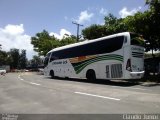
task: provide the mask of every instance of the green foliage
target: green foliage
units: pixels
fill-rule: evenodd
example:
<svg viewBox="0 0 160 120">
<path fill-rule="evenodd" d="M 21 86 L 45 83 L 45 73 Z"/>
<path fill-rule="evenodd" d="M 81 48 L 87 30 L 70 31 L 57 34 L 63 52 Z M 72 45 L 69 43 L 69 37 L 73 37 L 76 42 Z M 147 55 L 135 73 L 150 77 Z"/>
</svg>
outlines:
<svg viewBox="0 0 160 120">
<path fill-rule="evenodd" d="M 44 56 L 51 50 L 57 47 L 63 46 L 68 44 L 75 43 L 76 41 L 76 37 L 74 36 L 63 37 L 63 39 L 62 40 L 58 40 L 58 39 L 53 36 L 55 35 L 51 36 L 50 36 L 48 32 L 45 30 L 44 29 L 41 33 L 37 33 L 36 36 L 31 38 L 31 44 L 33 44 L 34 48 L 35 51 L 38 52 L 39 55 L 44 55 Z"/>
<path fill-rule="evenodd" d="M 110 14 L 104 18 L 105 22 L 105 25 L 92 25 L 82 30 L 82 33 L 85 38 L 90 39 L 102 37 L 104 36 L 126 31 L 133 32 L 143 35 L 146 41 L 146 47 L 145 45 L 146 51 L 153 50 L 160 50 L 160 10 L 160 0 L 146 0 L 146 4 L 149 5 L 149 9 L 143 13 L 141 12 L 136 13 L 134 16 L 129 16 L 125 18 L 117 18 L 111 14 Z M 102 28 L 104 29 L 99 29 Z"/>
<path fill-rule="evenodd" d="M 19 49 L 13 48 L 15 49 L 11 49 L 9 53 L 12 60 L 10 64 L 11 68 L 15 68 L 13 69 L 18 68 L 19 60 L 20 56 L 19 51 Z"/>
<path fill-rule="evenodd" d="M 58 41 L 60 42 L 60 46 L 64 46 L 69 44 L 76 43 L 76 41 L 77 41 L 75 36 L 71 35 L 73 36 L 63 37 L 63 39 Z"/>
<path fill-rule="evenodd" d="M 120 32 L 123 32 L 128 30 L 128 26 L 123 22 L 123 19 L 117 19 L 116 17 L 111 14 L 110 14 L 104 18 L 105 22 L 105 25 L 98 25 L 94 24 L 89 27 L 86 28 L 82 30 L 82 33 L 84 37 L 85 38 L 90 40 L 93 39 L 106 36 L 112 34 Z"/>
<path fill-rule="evenodd" d="M 146 51 L 153 50 L 160 50 L 160 4 L 160 0 L 146 0 L 146 4 L 149 5 L 149 9 L 143 13 L 141 12 L 136 13 L 134 16 L 129 16 L 125 18 L 116 18 L 114 15 L 110 14 L 109 15 L 104 17 L 105 23 L 104 25 L 100 25 L 94 24 L 82 30 L 82 34 L 85 40 L 86 39 L 90 39 L 88 40 L 94 39 L 105 36 L 121 32 L 125 32 L 126 31 L 138 33 L 142 35 L 145 39 L 147 44 L 146 45 Z M 59 40 L 53 36 L 50 36 L 48 32 L 45 30 L 44 29 L 41 33 L 37 33 L 36 36 L 31 38 L 32 39 L 31 43 L 33 44 L 34 48 L 34 50 L 38 52 L 40 56 L 41 55 L 46 55 L 46 53 L 52 49 L 57 47 L 62 46 L 76 42 L 76 37 L 71 36 L 67 37 L 65 37 L 61 40 Z"/>
<path fill-rule="evenodd" d="M 107 30 L 107 35 L 113 34 L 121 32 L 124 32 L 128 30 L 128 26 L 127 25 L 123 20 L 123 19 L 120 18 L 120 19 L 117 18 L 111 14 L 110 14 L 104 18 L 105 22 L 106 32 Z"/>
<path fill-rule="evenodd" d="M 3 65 L 8 65 L 9 64 L 11 60 L 7 52 L 5 51 L 0 50 L 0 66 Z"/>
<path fill-rule="evenodd" d="M 30 65 L 31 66 L 35 68 L 37 68 L 39 64 L 40 66 L 42 63 L 42 59 L 38 56 L 34 55 L 32 59 L 29 61 Z"/>
<path fill-rule="evenodd" d="M 160 51 L 160 21 L 159 23 L 160 19 L 160 0 L 147 0 L 146 3 L 147 4 L 148 4 L 150 8 L 149 10 L 150 14 L 149 18 L 151 22 L 152 21 L 151 23 L 150 21 L 150 42 L 152 49 L 157 50 L 159 49 Z"/>
<path fill-rule="evenodd" d="M 105 36 L 106 34 L 106 30 L 105 26 L 101 25 L 98 25 L 94 24 L 89 27 L 82 30 L 83 37 L 86 39 L 90 39 L 88 40 L 94 39 Z"/>
<path fill-rule="evenodd" d="M 11 48 L 9 52 L 8 52 L 0 50 L 0 66 L 3 65 L 10 65 L 11 69 L 22 69 L 26 68 L 26 64 L 27 60 L 26 55 L 26 50 L 22 50 L 20 54 L 19 49 L 13 48 L 12 50 Z"/>
<path fill-rule="evenodd" d="M 36 36 L 31 38 L 31 44 L 33 44 L 34 48 L 35 51 L 38 52 L 39 55 L 46 55 L 46 53 L 52 49 L 57 47 L 61 45 L 59 44 L 58 40 L 53 36 L 50 36 L 48 32 L 45 30 L 44 29 L 41 33 L 37 33 Z"/>
<path fill-rule="evenodd" d="M 22 50 L 20 54 L 19 62 L 19 66 L 17 66 L 21 69 L 25 69 L 26 67 L 27 61 L 26 54 L 26 50 Z"/>
</svg>

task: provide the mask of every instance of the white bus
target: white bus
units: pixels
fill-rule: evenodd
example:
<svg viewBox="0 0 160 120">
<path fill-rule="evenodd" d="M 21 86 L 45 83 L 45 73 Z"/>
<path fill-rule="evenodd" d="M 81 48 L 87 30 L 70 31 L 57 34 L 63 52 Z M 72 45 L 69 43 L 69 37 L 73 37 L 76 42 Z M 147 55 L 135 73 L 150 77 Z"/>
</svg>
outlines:
<svg viewBox="0 0 160 120">
<path fill-rule="evenodd" d="M 122 32 L 124 33 L 120 33 L 100 38 L 92 40 L 88 40 L 81 42 L 68 45 L 62 47 L 56 48 L 48 52 L 45 58 L 44 64 L 45 66 L 44 71 L 44 75 L 51 76 L 53 79 L 56 75 L 56 77 L 79 78 L 86 78 L 90 80 L 99 79 L 138 79 L 143 77 L 144 73 L 144 41 L 142 37 L 137 34 L 128 32 Z"/>
</svg>

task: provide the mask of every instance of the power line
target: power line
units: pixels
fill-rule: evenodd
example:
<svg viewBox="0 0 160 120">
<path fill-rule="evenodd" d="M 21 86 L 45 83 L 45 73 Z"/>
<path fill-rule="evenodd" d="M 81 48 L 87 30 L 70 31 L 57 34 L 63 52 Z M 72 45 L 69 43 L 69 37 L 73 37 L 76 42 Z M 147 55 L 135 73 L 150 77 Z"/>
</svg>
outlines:
<svg viewBox="0 0 160 120">
<path fill-rule="evenodd" d="M 77 25 L 77 43 L 79 40 L 79 27 L 82 26 L 84 26 L 76 22 L 73 22 L 71 23 Z"/>
</svg>

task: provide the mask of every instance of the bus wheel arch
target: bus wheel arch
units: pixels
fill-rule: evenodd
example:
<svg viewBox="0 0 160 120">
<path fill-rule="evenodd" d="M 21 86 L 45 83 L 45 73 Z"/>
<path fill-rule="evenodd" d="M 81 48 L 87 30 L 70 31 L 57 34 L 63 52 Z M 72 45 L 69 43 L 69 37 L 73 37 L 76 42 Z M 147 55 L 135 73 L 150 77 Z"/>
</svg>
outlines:
<svg viewBox="0 0 160 120">
<path fill-rule="evenodd" d="M 54 75 L 54 71 L 52 70 L 50 70 L 50 74 L 51 78 L 52 78 L 56 77 Z"/>
<path fill-rule="evenodd" d="M 95 70 L 91 69 L 89 69 L 88 71 L 87 69 L 86 76 L 87 80 L 92 80 L 92 81 L 96 80 L 96 75 Z"/>
</svg>

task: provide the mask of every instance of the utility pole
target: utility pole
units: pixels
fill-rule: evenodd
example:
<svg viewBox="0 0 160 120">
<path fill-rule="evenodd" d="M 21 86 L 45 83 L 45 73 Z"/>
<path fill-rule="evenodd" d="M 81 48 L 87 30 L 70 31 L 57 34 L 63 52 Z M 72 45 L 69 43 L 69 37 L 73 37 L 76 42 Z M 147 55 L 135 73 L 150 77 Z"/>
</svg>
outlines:
<svg viewBox="0 0 160 120">
<path fill-rule="evenodd" d="M 79 40 L 79 27 L 82 26 L 84 26 L 76 22 L 73 22 L 71 23 L 77 25 L 77 43 Z"/>
</svg>

